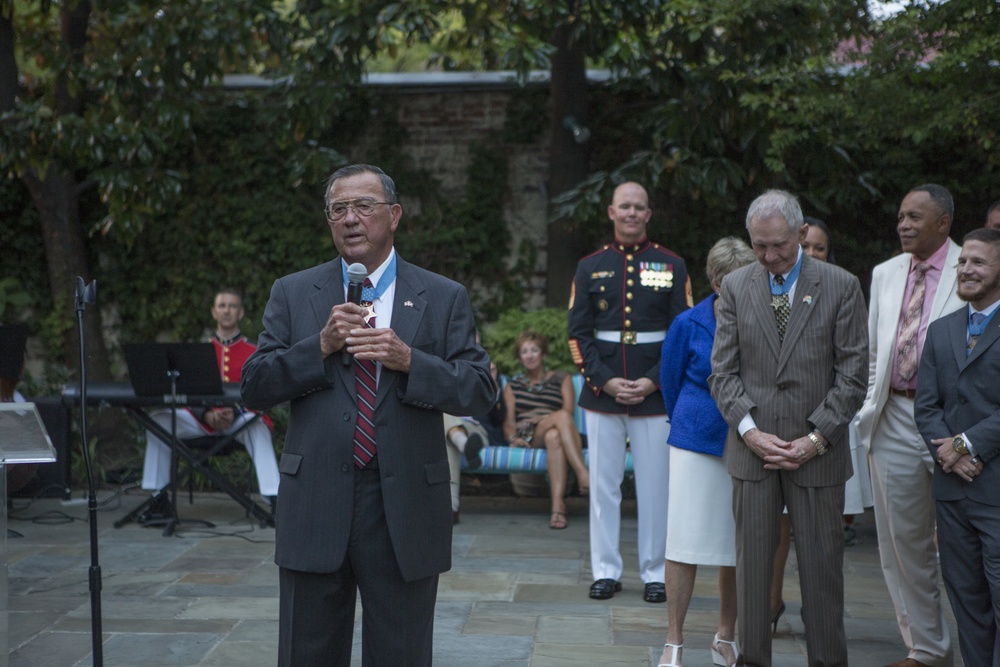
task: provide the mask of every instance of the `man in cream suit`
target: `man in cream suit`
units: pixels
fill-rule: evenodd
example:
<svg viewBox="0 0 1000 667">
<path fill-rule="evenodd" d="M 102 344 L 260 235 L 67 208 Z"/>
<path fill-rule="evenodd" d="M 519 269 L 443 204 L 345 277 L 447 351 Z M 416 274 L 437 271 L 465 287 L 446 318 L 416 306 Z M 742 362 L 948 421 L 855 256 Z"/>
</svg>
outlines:
<svg viewBox="0 0 1000 667">
<path fill-rule="evenodd" d="M 941 185 L 925 184 L 911 190 L 900 205 L 897 228 L 904 253 L 878 265 L 873 272 L 869 318 L 869 376 L 867 396 L 856 420 L 859 439 L 868 448 L 881 562 L 885 580 L 897 614 L 898 626 L 910 654 L 893 667 L 947 667 L 953 663 L 953 651 L 938 585 L 936 550 L 934 542 L 935 510 L 930 488 L 935 463 L 918 431 L 913 412 L 919 361 L 928 324 L 962 306 L 956 292 L 956 265 L 961 248 L 949 238 L 954 205 L 950 193 Z"/>
<path fill-rule="evenodd" d="M 361 664 L 365 667 L 385 666 L 431 667 L 435 599 L 439 573 L 450 569 L 452 520 L 442 413 L 483 414 L 492 407 L 497 393 L 485 351 L 476 343 L 471 305 L 463 286 L 404 261 L 393 248 L 393 235 L 402 214 L 392 179 L 375 166 L 353 165 L 334 172 L 327 189 L 326 212 L 338 259 L 276 280 L 266 307 L 258 349 L 243 367 L 242 392 L 246 404 L 260 410 L 288 401 L 291 407 L 287 437 L 281 458 L 275 561 L 279 568 L 279 666 L 284 667 L 350 667 L 356 599 L 360 591 L 363 619 Z M 368 275 L 360 306 L 345 299 L 348 264 L 362 263 Z"/>
<path fill-rule="evenodd" d="M 797 199 L 787 192 L 772 190 L 755 199 L 747 213 L 747 227 L 758 263 L 733 272 L 723 281 L 717 316 L 718 322 L 712 357 L 711 393 L 729 426 L 726 448 L 733 485 L 733 506 L 736 523 L 738 623 L 744 665 L 771 666 L 770 587 L 783 507 L 787 506 L 795 535 L 809 666 L 846 666 L 848 658 L 843 620 L 844 593 L 842 516 L 845 483 L 852 473 L 848 425 L 864 398 L 867 361 L 867 336 L 864 300 L 857 278 L 836 266 L 806 257 L 799 246 L 807 231 Z"/>
<path fill-rule="evenodd" d="M 1000 451 L 1000 396 L 995 387 L 1000 374 L 1000 320 L 995 315 L 1000 305 L 1000 230 L 976 229 L 965 236 L 958 264 L 958 295 L 970 304 L 931 324 L 923 352 L 915 408 L 915 419 L 935 462 L 932 493 L 936 501 L 938 539 L 943 576 L 956 619 L 962 657 L 966 667 L 987 667 L 1000 664 L 1000 615 L 1000 567 L 1000 467 L 995 460 Z"/>
</svg>

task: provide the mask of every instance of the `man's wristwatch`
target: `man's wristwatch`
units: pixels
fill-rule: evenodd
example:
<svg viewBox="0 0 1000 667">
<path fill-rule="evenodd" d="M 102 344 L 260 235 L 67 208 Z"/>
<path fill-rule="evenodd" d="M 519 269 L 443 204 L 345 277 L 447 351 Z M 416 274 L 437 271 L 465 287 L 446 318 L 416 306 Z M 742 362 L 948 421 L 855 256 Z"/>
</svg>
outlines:
<svg viewBox="0 0 1000 667">
<path fill-rule="evenodd" d="M 953 437 L 952 443 L 954 451 L 961 456 L 965 455 L 969 453 L 968 447 L 964 439 L 961 435 Z"/>
<path fill-rule="evenodd" d="M 814 432 L 810 432 L 807 436 L 814 444 L 817 452 L 817 455 L 821 456 L 826 453 L 827 447 L 823 442 L 821 438 Z"/>
</svg>

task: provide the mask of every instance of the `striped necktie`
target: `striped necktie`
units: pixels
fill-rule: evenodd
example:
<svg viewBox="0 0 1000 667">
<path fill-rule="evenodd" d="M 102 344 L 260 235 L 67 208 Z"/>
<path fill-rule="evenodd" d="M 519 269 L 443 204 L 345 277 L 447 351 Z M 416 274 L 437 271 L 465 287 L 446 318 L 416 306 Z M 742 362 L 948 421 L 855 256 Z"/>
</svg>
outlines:
<svg viewBox="0 0 1000 667">
<path fill-rule="evenodd" d="M 918 336 L 926 288 L 926 272 L 931 266 L 925 263 L 920 263 L 915 268 L 916 274 L 913 291 L 904 314 L 902 326 L 899 332 L 896 361 L 897 371 L 903 380 L 909 381 L 915 376 L 918 365 L 918 352 L 917 348 Z"/>
<path fill-rule="evenodd" d="M 358 414 L 354 438 L 354 447 L 353 456 L 357 467 L 362 470 L 377 453 L 374 420 L 374 412 L 377 388 L 377 372 L 376 363 L 371 360 L 363 360 L 355 357 L 356 388 L 358 400 Z M 371 308 L 374 297 L 374 290 L 370 281 L 366 279 L 363 286 L 362 305 Z M 375 328 L 375 318 L 374 311 L 366 323 L 366 327 Z"/>
<path fill-rule="evenodd" d="M 790 314 L 790 303 L 787 291 L 780 294 L 772 294 L 772 305 L 775 314 L 779 338 L 782 343 L 786 332 Z M 784 277 L 779 274 L 774 276 L 774 283 L 780 287 L 784 282 Z"/>
</svg>

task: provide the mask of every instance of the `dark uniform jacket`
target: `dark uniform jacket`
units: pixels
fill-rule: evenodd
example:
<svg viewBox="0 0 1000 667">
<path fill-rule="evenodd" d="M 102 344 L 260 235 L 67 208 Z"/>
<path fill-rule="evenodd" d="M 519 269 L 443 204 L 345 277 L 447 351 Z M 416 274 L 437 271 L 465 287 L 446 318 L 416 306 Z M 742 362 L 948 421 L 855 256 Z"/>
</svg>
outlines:
<svg viewBox="0 0 1000 667">
<path fill-rule="evenodd" d="M 648 343 L 631 343 L 632 335 L 641 332 L 666 332 L 676 315 L 693 305 L 690 282 L 684 260 L 671 251 L 647 239 L 635 245 L 610 244 L 579 261 L 570 299 L 568 331 L 571 354 L 585 380 L 588 389 L 581 392 L 579 404 L 582 408 L 606 413 L 645 416 L 666 414 L 660 391 L 652 392 L 642 403 L 632 406 L 621 405 L 601 390 L 610 378 L 621 377 L 632 380 L 645 376 L 658 386 L 662 340 Z M 595 331 L 620 331 L 625 342 L 612 342 L 595 339 Z"/>
</svg>

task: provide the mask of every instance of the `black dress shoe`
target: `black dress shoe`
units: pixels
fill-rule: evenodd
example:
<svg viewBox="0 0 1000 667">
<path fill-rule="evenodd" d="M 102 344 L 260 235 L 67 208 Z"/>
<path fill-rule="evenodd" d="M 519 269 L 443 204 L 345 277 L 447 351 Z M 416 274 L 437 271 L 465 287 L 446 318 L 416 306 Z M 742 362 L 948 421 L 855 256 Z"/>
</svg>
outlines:
<svg viewBox="0 0 1000 667">
<path fill-rule="evenodd" d="M 616 592 L 620 592 L 622 588 L 621 582 L 613 579 L 601 579 L 594 582 L 590 588 L 589 597 L 593 599 L 609 599 L 613 597 Z"/>
<path fill-rule="evenodd" d="M 173 517 L 173 508 L 167 492 L 161 492 L 154 495 L 152 504 L 142 513 L 137 517 L 137 523 L 141 525 L 155 521 L 161 521 Z"/>
<path fill-rule="evenodd" d="M 665 584 L 658 582 L 645 583 L 643 598 L 647 603 L 661 603 L 666 602 Z"/>
<path fill-rule="evenodd" d="M 470 470 L 475 470 L 482 467 L 482 460 L 479 454 L 484 445 L 482 437 L 477 433 L 472 433 L 467 439 L 464 449 L 464 453 Z"/>
</svg>

